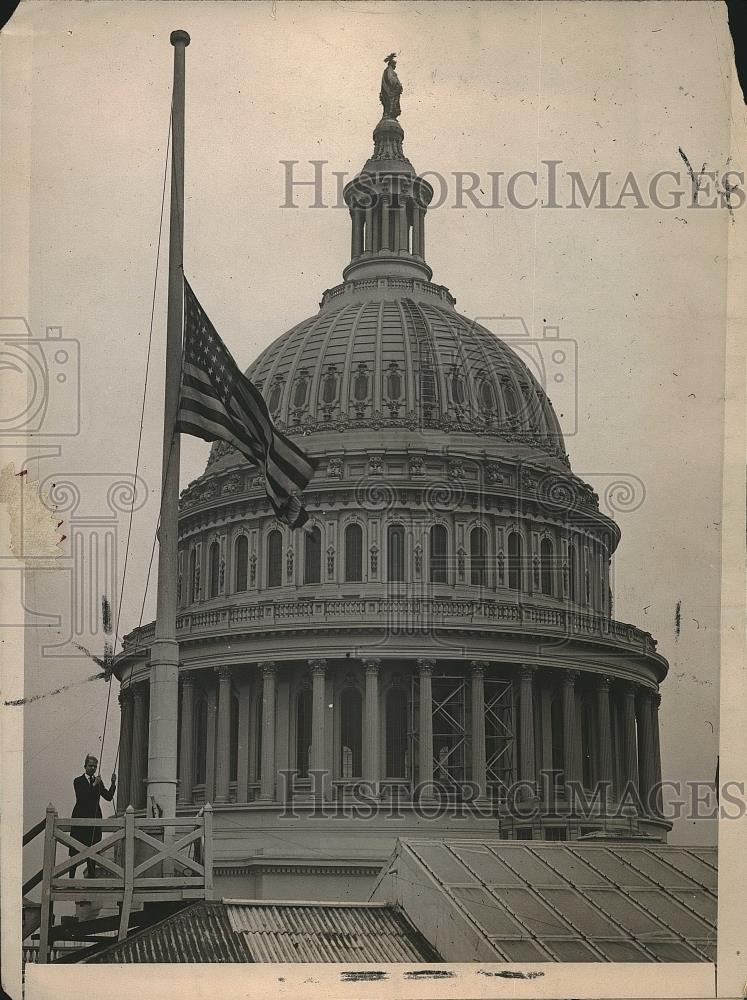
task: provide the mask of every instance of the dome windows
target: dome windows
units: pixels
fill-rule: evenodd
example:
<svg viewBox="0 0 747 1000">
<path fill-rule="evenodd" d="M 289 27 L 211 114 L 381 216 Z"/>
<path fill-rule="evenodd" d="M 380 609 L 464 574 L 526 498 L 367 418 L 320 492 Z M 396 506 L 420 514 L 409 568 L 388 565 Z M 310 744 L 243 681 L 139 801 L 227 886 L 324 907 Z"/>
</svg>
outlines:
<svg viewBox="0 0 747 1000">
<path fill-rule="evenodd" d="M 310 531 L 305 532 L 304 537 L 304 584 L 321 584 L 321 531 L 318 526 L 314 526 Z"/>
<path fill-rule="evenodd" d="M 491 414 L 495 413 L 496 409 L 496 400 L 495 391 L 491 383 L 484 377 L 479 384 L 479 396 L 480 404 L 483 409 Z"/>
<path fill-rule="evenodd" d="M 282 397 L 282 391 L 283 387 L 281 382 L 276 382 L 273 386 L 270 393 L 268 403 L 268 408 L 273 418 L 277 417 Z"/>
<path fill-rule="evenodd" d="M 235 546 L 235 592 L 243 592 L 247 590 L 248 568 L 248 540 L 246 536 L 242 534 L 237 538 Z"/>
<path fill-rule="evenodd" d="M 388 528 L 387 542 L 388 582 L 405 582 L 405 536 L 404 527 L 400 525 L 393 525 Z"/>
<path fill-rule="evenodd" d="M 359 403 L 363 402 L 369 397 L 369 375 L 368 370 L 365 364 L 360 364 L 353 381 L 353 396 L 355 401 Z"/>
<path fill-rule="evenodd" d="M 322 385 L 322 402 L 327 405 L 333 404 L 337 400 L 338 386 L 338 375 L 334 365 L 329 365 L 326 373 L 323 378 Z"/>
<path fill-rule="evenodd" d="M 464 406 L 466 399 L 465 387 L 463 377 L 460 372 L 455 370 L 452 374 L 451 379 L 451 389 L 452 399 L 455 405 L 460 406 Z"/>
<path fill-rule="evenodd" d="M 309 378 L 307 370 L 303 370 L 297 377 L 293 393 L 293 406 L 297 409 L 303 409 L 306 405 L 309 386 Z"/>
<path fill-rule="evenodd" d="M 392 362 L 386 375 L 386 393 L 389 399 L 394 400 L 399 400 L 402 395 L 402 377 L 398 366 L 396 362 Z"/>
<path fill-rule="evenodd" d="M 445 525 L 437 524 L 430 528 L 430 583 L 437 583 L 446 584 L 448 580 L 447 568 L 448 564 L 448 533 Z"/>
<path fill-rule="evenodd" d="M 487 560 L 487 534 L 483 528 L 475 526 L 470 533 L 470 582 L 472 586 L 486 587 L 488 583 Z"/>
<path fill-rule="evenodd" d="M 279 530 L 273 529 L 267 537 L 267 552 L 268 556 L 267 567 L 267 587 L 270 588 L 282 587 L 282 536 Z"/>
<path fill-rule="evenodd" d="M 540 583 L 542 595 L 553 596 L 554 592 L 553 580 L 554 572 L 554 552 L 552 540 L 546 537 L 540 541 Z"/>
<path fill-rule="evenodd" d="M 361 582 L 363 578 L 363 534 L 362 527 L 355 522 L 347 526 L 345 530 L 345 562 L 344 573 L 346 582 Z"/>
<path fill-rule="evenodd" d="M 508 537 L 508 585 L 510 589 L 517 590 L 522 590 L 523 541 L 520 534 L 516 531 L 512 531 Z"/>
<path fill-rule="evenodd" d="M 220 549 L 218 541 L 213 541 L 210 545 L 208 563 L 209 587 L 208 597 L 213 598 L 217 597 L 219 593 L 219 575 Z"/>
</svg>

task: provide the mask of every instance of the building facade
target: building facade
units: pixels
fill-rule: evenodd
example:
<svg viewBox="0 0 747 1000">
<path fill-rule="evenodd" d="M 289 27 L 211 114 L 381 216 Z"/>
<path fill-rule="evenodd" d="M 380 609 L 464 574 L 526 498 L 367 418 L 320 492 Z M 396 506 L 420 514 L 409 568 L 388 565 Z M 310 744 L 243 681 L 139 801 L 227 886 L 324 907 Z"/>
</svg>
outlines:
<svg viewBox="0 0 747 1000">
<path fill-rule="evenodd" d="M 448 288 L 433 282 L 426 256 L 426 216 L 433 192 L 404 155 L 402 129 L 395 117 L 383 117 L 374 131 L 374 153 L 344 192 L 351 219 L 351 257 L 339 286 L 324 291 L 318 312 L 280 337 L 248 369 L 278 425 L 319 462 L 305 497 L 311 520 L 300 530 L 276 522 L 259 471 L 222 442 L 213 446 L 205 471 L 181 497 L 177 630 L 180 646 L 179 809 L 189 813 L 209 801 L 214 808 L 218 881 L 252 898 L 364 899 L 399 836 L 565 840 L 607 831 L 665 839 L 669 824 L 661 817 L 658 704 L 667 665 L 650 634 L 614 619 L 609 564 L 621 536 L 591 488 L 572 472 L 552 402 L 516 352 L 486 328 L 459 314 Z M 154 625 L 130 632 L 116 664 L 122 710 L 119 806 L 146 809 L 149 651 Z M 522 320 L 504 319 L 503 328 L 528 339 Z"/>
</svg>

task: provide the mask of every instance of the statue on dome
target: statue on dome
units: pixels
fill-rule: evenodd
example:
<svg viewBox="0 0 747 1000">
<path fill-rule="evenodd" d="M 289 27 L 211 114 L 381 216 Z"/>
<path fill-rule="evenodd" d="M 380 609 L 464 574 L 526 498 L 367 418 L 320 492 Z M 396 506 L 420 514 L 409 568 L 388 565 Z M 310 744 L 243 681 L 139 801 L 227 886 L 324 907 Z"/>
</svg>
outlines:
<svg viewBox="0 0 747 1000">
<path fill-rule="evenodd" d="M 385 60 L 387 67 L 382 75 L 381 88 L 379 98 L 383 108 L 383 118 L 397 119 L 401 113 L 400 102 L 400 96 L 403 89 L 396 72 L 396 53 L 390 53 Z"/>
</svg>

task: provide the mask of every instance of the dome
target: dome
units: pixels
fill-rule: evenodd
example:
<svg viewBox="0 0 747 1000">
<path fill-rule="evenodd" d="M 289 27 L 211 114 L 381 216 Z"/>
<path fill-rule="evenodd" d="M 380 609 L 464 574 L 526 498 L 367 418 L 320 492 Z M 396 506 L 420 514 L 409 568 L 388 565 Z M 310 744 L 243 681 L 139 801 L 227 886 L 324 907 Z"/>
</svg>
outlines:
<svg viewBox="0 0 747 1000">
<path fill-rule="evenodd" d="M 492 447 L 518 445 L 532 452 L 533 459 L 557 468 L 568 467 L 562 432 L 551 402 L 531 370 L 515 351 L 486 328 L 459 314 L 447 289 L 412 277 L 351 280 L 325 292 L 319 313 L 293 327 L 263 351 L 246 373 L 262 392 L 277 426 L 288 434 L 311 435 L 322 432 L 378 432 L 383 438 L 394 429 L 429 432 L 441 438 L 451 433 L 469 435 Z M 522 319 L 508 319 L 512 332 L 520 341 L 528 342 L 528 333 Z M 225 446 L 215 445 L 209 465 L 226 452 Z M 306 439 L 303 446 L 314 452 L 314 442 Z"/>
</svg>

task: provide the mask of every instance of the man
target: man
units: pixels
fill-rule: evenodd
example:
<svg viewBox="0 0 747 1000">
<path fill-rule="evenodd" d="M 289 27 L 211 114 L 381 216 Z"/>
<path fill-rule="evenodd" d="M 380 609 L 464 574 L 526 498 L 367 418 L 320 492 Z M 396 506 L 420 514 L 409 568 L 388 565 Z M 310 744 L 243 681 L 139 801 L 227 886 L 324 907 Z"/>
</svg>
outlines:
<svg viewBox="0 0 747 1000">
<path fill-rule="evenodd" d="M 112 802 L 115 792 L 116 782 L 116 774 L 112 774 L 111 783 L 108 791 L 104 786 L 100 776 L 96 775 L 99 760 L 90 754 L 85 757 L 84 773 L 73 780 L 76 800 L 72 813 L 72 818 L 102 818 L 100 797 Z M 102 839 L 101 827 L 91 826 L 89 827 L 71 827 L 70 833 L 73 838 L 86 846 L 91 846 Z M 88 878 L 94 877 L 96 867 L 90 857 L 86 863 Z M 68 853 L 71 857 L 79 853 L 78 849 L 71 846 Z M 70 877 L 74 879 L 77 865 L 70 868 Z"/>
</svg>

